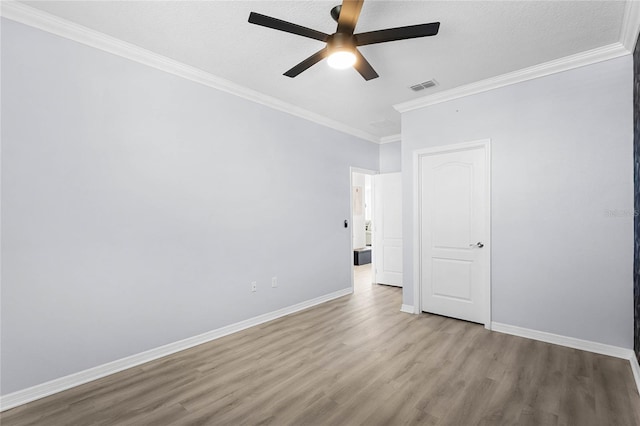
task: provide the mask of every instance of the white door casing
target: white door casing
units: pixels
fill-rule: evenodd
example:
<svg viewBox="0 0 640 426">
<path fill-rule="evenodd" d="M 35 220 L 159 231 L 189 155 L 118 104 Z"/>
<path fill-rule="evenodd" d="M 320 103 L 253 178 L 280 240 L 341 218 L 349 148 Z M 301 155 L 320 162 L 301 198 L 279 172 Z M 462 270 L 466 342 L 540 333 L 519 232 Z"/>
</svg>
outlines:
<svg viewBox="0 0 640 426">
<path fill-rule="evenodd" d="M 401 287 L 403 278 L 402 271 L 403 263 L 402 250 L 402 173 L 388 173 L 374 176 L 374 185 L 375 197 L 373 225 L 374 229 L 374 282 Z"/>
<path fill-rule="evenodd" d="M 419 288 L 419 308 L 423 311 L 490 325 L 490 183 L 489 142 L 482 142 L 445 147 L 417 154 L 418 178 L 418 220 L 419 272 L 416 276 Z"/>
</svg>

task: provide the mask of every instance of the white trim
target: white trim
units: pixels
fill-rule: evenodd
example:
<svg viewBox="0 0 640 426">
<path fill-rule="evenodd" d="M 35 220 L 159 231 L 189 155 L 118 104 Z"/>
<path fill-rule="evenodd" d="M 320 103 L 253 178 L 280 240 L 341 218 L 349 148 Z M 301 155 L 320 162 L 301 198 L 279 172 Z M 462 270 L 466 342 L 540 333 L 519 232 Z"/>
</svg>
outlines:
<svg viewBox="0 0 640 426">
<path fill-rule="evenodd" d="M 413 203 L 412 220 L 413 228 L 412 251 L 413 273 L 413 293 L 414 313 L 417 314 L 421 313 L 421 269 L 420 254 L 421 249 L 420 240 L 418 236 L 422 235 L 422 227 L 420 221 L 420 210 L 419 205 L 421 184 L 419 184 L 420 180 L 420 160 L 419 153 L 414 151 L 413 156 L 413 192 L 412 197 Z"/>
<path fill-rule="evenodd" d="M 195 336 L 101 365 L 5 395 L 0 397 L 0 412 L 86 383 L 153 360 L 217 339 L 276 319 L 352 293 L 352 288 L 346 288 L 331 293 L 252 318 Z"/>
<path fill-rule="evenodd" d="M 375 170 L 360 168 L 351 166 L 350 169 L 352 173 L 358 173 L 368 175 L 375 175 L 380 174 L 380 172 Z"/>
<path fill-rule="evenodd" d="M 489 261 L 487 262 L 485 274 L 485 285 L 486 285 L 484 297 L 487 299 L 485 303 L 485 328 L 491 331 L 492 315 L 492 307 L 491 303 L 492 299 L 491 294 L 491 288 L 492 240 L 492 213 L 491 205 L 492 201 L 492 167 L 491 144 L 488 138 L 484 146 L 485 150 L 485 162 L 486 168 L 485 175 L 486 181 L 485 183 L 486 195 L 485 204 L 486 202 L 485 219 L 486 238 L 487 243 L 485 244 L 489 250 Z"/>
<path fill-rule="evenodd" d="M 436 93 L 432 95 L 394 105 L 395 109 L 402 113 L 463 97 L 522 82 L 545 76 L 615 58 L 629 54 L 628 50 L 619 42 L 562 58 L 519 70 Z"/>
<path fill-rule="evenodd" d="M 400 311 L 405 313 L 414 314 L 416 313 L 413 305 L 402 304 L 401 307 Z"/>
<path fill-rule="evenodd" d="M 621 27 L 620 41 L 625 48 L 632 54 L 633 54 L 640 30 L 640 2 L 636 1 L 627 1 L 625 5 L 625 10 L 622 28 Z"/>
<path fill-rule="evenodd" d="M 12 0 L 2 0 L 0 10 L 0 16 L 125 58 L 240 97 L 374 143 L 380 144 L 399 141 L 400 134 L 379 137 L 316 113 L 242 86 L 199 69 L 182 63 L 67 20 Z M 601 47 L 505 74 L 451 89 L 395 105 L 394 108 L 400 112 L 404 112 L 513 84 L 520 82 L 622 56 L 633 50 L 640 26 L 640 5 L 635 1 L 628 1 L 626 6 L 620 42 Z"/>
<path fill-rule="evenodd" d="M 485 227 L 486 231 L 485 246 L 490 250 L 485 272 L 484 309 L 484 328 L 491 330 L 492 325 L 491 316 L 491 202 L 491 139 L 484 139 L 468 142 L 421 149 L 413 151 L 413 269 L 414 273 L 413 280 L 414 305 L 416 313 L 420 313 L 422 309 L 421 290 L 421 251 L 420 238 L 422 234 L 420 217 L 421 213 L 420 208 L 420 158 L 427 155 L 432 155 L 473 149 L 483 147 L 485 154 L 485 174 L 486 180 L 485 209 Z"/>
<path fill-rule="evenodd" d="M 492 330 L 498 332 L 531 339 L 595 353 L 611 356 L 618 358 L 628 359 L 633 354 L 633 350 L 605 344 L 565 336 L 536 330 L 529 329 L 497 322 L 492 322 Z"/>
<path fill-rule="evenodd" d="M 0 16 L 86 45 L 163 71 L 248 100 L 322 125 L 347 134 L 375 143 L 380 143 L 380 138 L 368 133 L 332 119 L 237 84 L 204 71 L 115 38 L 12 0 L 2 0 Z"/>
<path fill-rule="evenodd" d="M 401 140 L 401 134 L 393 134 L 395 135 L 391 135 L 380 138 L 379 144 L 383 144 L 395 142 L 400 142 Z"/>
<path fill-rule="evenodd" d="M 637 359 L 634 351 L 633 350 L 629 359 L 631 367 L 631 368 L 635 381 L 638 390 L 640 393 L 640 366 Z"/>
<path fill-rule="evenodd" d="M 633 374 L 637 389 L 640 393 L 640 367 L 634 351 L 630 349 L 584 340 L 551 333 L 539 331 L 496 322 L 492 322 L 491 326 L 493 331 L 512 335 L 581 350 L 600 354 L 628 360 Z"/>
</svg>

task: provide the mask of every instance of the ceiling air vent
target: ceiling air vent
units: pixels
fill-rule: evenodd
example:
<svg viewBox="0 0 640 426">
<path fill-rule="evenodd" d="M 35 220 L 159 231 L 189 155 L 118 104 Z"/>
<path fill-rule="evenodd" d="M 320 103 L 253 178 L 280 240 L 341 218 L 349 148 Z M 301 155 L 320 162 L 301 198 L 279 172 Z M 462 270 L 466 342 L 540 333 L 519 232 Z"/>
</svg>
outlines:
<svg viewBox="0 0 640 426">
<path fill-rule="evenodd" d="M 410 89 L 416 92 L 421 91 L 428 88 L 433 87 L 437 85 L 436 81 L 432 79 L 415 85 L 410 86 Z"/>
</svg>

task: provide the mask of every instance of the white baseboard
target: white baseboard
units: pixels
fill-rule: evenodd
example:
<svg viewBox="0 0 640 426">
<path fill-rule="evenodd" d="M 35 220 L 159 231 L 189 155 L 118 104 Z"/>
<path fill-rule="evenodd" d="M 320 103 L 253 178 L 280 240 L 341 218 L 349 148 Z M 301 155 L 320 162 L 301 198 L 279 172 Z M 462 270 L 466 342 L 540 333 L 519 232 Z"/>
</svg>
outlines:
<svg viewBox="0 0 640 426">
<path fill-rule="evenodd" d="M 640 394 L 640 368 L 634 350 L 590 341 L 534 330 L 495 322 L 491 322 L 491 330 L 494 331 L 535 340 L 600 354 L 629 360 L 638 391 Z"/>
<path fill-rule="evenodd" d="M 0 412 L 71 388 L 121 371 L 187 349 L 240 331 L 320 304 L 353 293 L 352 287 L 350 287 L 290 306 L 195 336 L 159 347 L 85 370 L 5 395 L 0 397 Z"/>
<path fill-rule="evenodd" d="M 629 354 L 632 350 L 615 346 L 559 335 L 495 322 L 492 322 L 491 330 L 495 331 L 545 342 L 596 353 L 625 359 L 629 359 Z"/>
<path fill-rule="evenodd" d="M 400 311 L 403 312 L 413 314 L 415 313 L 414 306 L 412 305 L 402 304 Z"/>
<path fill-rule="evenodd" d="M 631 352 L 633 352 L 629 360 L 631 365 L 631 369 L 633 373 L 636 385 L 639 392 L 640 394 L 640 366 L 636 357 L 634 351 Z"/>
</svg>

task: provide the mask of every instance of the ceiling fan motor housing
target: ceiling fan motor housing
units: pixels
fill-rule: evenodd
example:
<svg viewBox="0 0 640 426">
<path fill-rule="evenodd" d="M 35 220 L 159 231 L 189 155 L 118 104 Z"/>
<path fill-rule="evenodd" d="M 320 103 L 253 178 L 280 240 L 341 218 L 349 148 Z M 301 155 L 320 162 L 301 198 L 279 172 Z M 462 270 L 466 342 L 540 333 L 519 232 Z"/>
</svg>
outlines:
<svg viewBox="0 0 640 426">
<path fill-rule="evenodd" d="M 336 33 L 329 36 L 327 42 L 327 46 L 330 53 L 341 51 L 347 51 L 352 52 L 356 49 L 355 39 L 353 35 L 346 34 L 342 33 Z"/>
</svg>

